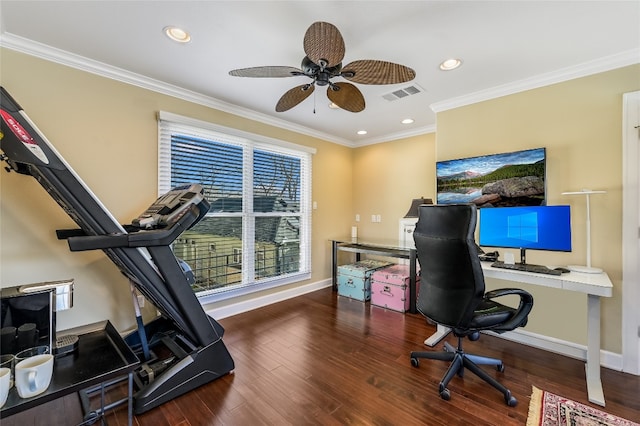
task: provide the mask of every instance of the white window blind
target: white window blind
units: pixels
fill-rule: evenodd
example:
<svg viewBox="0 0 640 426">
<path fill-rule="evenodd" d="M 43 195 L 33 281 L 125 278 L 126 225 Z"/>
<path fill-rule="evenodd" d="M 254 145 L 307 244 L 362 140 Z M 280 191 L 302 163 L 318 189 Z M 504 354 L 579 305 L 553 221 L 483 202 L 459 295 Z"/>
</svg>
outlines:
<svg viewBox="0 0 640 426">
<path fill-rule="evenodd" d="M 197 225 L 183 233 L 174 243 L 174 253 L 191 267 L 195 277 L 194 290 L 203 301 L 218 300 L 310 278 L 311 196 L 311 156 L 314 150 L 282 141 L 267 138 L 168 113 L 161 112 L 159 116 L 159 195 L 176 186 L 198 182 L 204 187 L 205 197 L 211 204 L 209 212 Z"/>
</svg>

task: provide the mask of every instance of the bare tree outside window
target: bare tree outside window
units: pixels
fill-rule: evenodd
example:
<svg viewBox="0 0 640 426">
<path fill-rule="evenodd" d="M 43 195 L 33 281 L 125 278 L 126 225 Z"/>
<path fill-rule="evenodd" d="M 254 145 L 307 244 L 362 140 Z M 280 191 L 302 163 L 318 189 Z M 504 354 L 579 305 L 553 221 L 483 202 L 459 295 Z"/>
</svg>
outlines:
<svg viewBox="0 0 640 426">
<path fill-rule="evenodd" d="M 196 278 L 195 292 L 204 292 L 234 286 L 250 280 L 255 282 L 301 271 L 301 237 L 300 228 L 302 219 L 301 196 L 302 162 L 299 157 L 254 148 L 251 157 L 254 163 L 247 169 L 243 152 L 246 147 L 209 140 L 180 135 L 172 135 L 172 186 L 188 183 L 199 183 L 203 185 L 205 196 L 211 205 L 208 215 L 193 228 L 185 232 L 174 246 L 175 254 L 190 265 Z M 247 211 L 243 182 L 248 179 L 252 182 L 253 210 Z M 250 252 L 243 251 L 243 241 L 248 238 L 252 243 Z M 253 170 L 252 176 L 247 176 L 245 170 Z M 247 219 L 251 225 L 245 229 L 244 224 Z M 251 265 L 251 269 L 246 269 L 245 264 Z"/>
</svg>

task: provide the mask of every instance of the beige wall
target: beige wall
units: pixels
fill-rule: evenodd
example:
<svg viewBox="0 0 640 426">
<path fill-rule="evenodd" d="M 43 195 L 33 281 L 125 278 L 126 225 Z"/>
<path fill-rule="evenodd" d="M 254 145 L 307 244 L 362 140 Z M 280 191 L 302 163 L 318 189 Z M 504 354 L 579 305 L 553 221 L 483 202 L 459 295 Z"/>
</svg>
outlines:
<svg viewBox="0 0 640 426">
<path fill-rule="evenodd" d="M 354 213 L 351 218 L 352 225 L 358 227 L 358 235 L 365 239 L 369 238 L 379 240 L 398 240 L 399 221 L 407 212 L 413 199 L 422 197 L 435 199 L 435 133 L 418 136 L 354 149 L 353 162 L 354 183 L 353 188 Z M 381 222 L 371 222 L 371 215 L 381 215 Z M 355 214 L 360 214 L 360 223 L 355 223 Z"/>
<path fill-rule="evenodd" d="M 569 253 L 527 252 L 529 262 L 555 265 L 586 264 L 586 210 L 583 197 L 562 196 L 562 192 L 586 188 L 607 190 L 607 194 L 592 197 L 592 265 L 604 268 L 614 283 L 613 297 L 603 301 L 602 346 L 606 350 L 621 354 L 621 295 L 622 137 L 622 94 L 640 89 L 640 66 L 636 65 L 439 113 L 437 117 L 437 136 L 429 135 L 354 149 L 354 213 L 360 213 L 364 220 L 359 225 L 359 236 L 366 238 L 396 238 L 398 231 L 398 218 L 404 215 L 412 198 L 423 196 L 435 198 L 435 161 L 540 147 L 547 147 L 547 191 L 549 204 L 568 204 L 572 205 L 573 251 Z M 518 285 L 532 292 L 535 298 L 535 306 L 526 330 L 532 332 L 584 345 L 586 341 L 586 295 L 495 280 L 487 283 L 489 288 Z M 382 214 L 383 223 L 370 223 L 370 214 Z"/>
<path fill-rule="evenodd" d="M 439 113 L 437 119 L 437 160 L 444 160 L 462 157 L 540 147 L 547 147 L 547 204 L 571 204 L 572 210 L 573 252 L 567 253 L 527 252 L 527 259 L 532 263 L 563 265 L 586 263 L 586 209 L 584 197 L 560 195 L 566 191 L 577 191 L 583 188 L 607 190 L 606 194 L 591 197 L 592 265 L 603 268 L 609 275 L 614 285 L 613 298 L 603 300 L 602 317 L 602 348 L 621 354 L 622 215 L 622 94 L 640 89 L 640 66 L 636 65 Z M 534 296 L 536 305 L 526 330 L 586 345 L 586 296 L 570 292 L 527 286 Z M 492 286 L 505 286 L 511 283 L 496 281 Z"/>
<path fill-rule="evenodd" d="M 593 265 L 605 268 L 614 283 L 614 297 L 603 303 L 603 349 L 621 353 L 621 106 L 623 93 L 640 89 L 640 66 L 629 67 L 439 113 L 437 135 L 430 134 L 353 149 L 305 136 L 3 49 L 0 53 L 0 81 L 18 101 L 44 133 L 120 222 L 127 223 L 155 199 L 157 184 L 157 141 L 156 112 L 163 110 L 317 148 L 313 161 L 313 199 L 319 207 L 313 211 L 313 274 L 310 283 L 330 277 L 329 238 L 346 236 L 356 224 L 362 237 L 397 239 L 399 218 L 405 214 L 412 199 L 421 196 L 435 198 L 435 161 L 440 160 L 544 146 L 548 152 L 547 186 L 549 204 L 571 203 L 573 210 L 574 252 L 566 253 L 528 252 L 530 262 L 556 264 L 585 263 L 585 212 L 583 199 L 562 196 L 560 192 L 584 188 L 607 189 L 606 195 L 592 197 Z M 59 315 L 60 329 L 108 318 L 121 330 L 134 325 L 128 285 L 108 259 L 100 252 L 70 253 L 65 242 L 55 240 L 55 229 L 73 227 L 73 223 L 31 177 L 1 172 L 0 177 L 0 287 L 72 277 L 76 279 L 76 307 Z M 586 296 L 529 286 L 537 301 L 527 330 L 585 345 Z M 371 214 L 380 214 L 382 223 L 371 223 Z M 511 283 L 495 282 L 489 286 L 503 286 Z M 355 214 L 360 214 L 361 222 L 355 223 Z"/>
<path fill-rule="evenodd" d="M 229 114 L 8 50 L 3 48 L 0 52 L 0 82 L 21 105 L 30 117 L 97 196 L 121 223 L 129 223 L 157 197 L 157 111 L 162 110 L 315 148 L 312 182 L 313 198 L 319 207 L 313 212 L 312 233 L 313 237 L 312 278 L 307 283 L 329 278 L 331 261 L 329 239 L 350 232 L 352 205 L 352 149 L 269 126 Z M 75 308 L 58 314 L 59 330 L 109 318 L 120 331 L 132 327 L 135 320 L 127 282 L 112 263 L 100 252 L 69 252 L 66 242 L 56 240 L 55 230 L 76 227 L 71 220 L 32 177 L 1 171 L 0 179 L 0 286 L 6 287 L 42 281 L 75 278 Z"/>
</svg>

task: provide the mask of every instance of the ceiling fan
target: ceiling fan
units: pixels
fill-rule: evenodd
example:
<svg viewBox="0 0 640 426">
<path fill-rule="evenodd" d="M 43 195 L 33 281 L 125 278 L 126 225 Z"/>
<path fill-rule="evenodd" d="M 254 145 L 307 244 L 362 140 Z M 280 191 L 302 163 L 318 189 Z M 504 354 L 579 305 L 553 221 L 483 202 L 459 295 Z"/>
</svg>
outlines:
<svg viewBox="0 0 640 426">
<path fill-rule="evenodd" d="M 333 78 L 340 77 L 355 83 L 377 85 L 403 83 L 415 79 L 415 71 L 408 67 L 395 63 L 378 60 L 359 60 L 351 62 L 343 67 L 342 62 L 345 52 L 345 44 L 341 34 L 335 26 L 326 22 L 315 22 L 307 29 L 303 41 L 304 50 L 306 55 L 302 61 L 301 68 L 282 66 L 265 66 L 237 69 L 229 72 L 230 76 L 261 78 L 278 78 L 283 77 L 306 76 L 314 81 L 292 88 L 281 97 L 276 105 L 276 112 L 284 112 L 296 106 L 314 92 L 315 86 L 327 86 L 327 96 L 335 104 L 346 111 L 359 112 L 365 109 L 365 100 L 360 90 L 354 85 L 348 82 L 332 82 Z"/>
</svg>

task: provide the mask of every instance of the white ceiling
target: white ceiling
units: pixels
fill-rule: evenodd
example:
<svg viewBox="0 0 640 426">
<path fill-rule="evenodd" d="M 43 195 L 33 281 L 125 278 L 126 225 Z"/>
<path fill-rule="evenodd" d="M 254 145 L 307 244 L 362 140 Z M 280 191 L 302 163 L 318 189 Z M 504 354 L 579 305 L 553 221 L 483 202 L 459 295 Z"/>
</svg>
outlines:
<svg viewBox="0 0 640 426">
<path fill-rule="evenodd" d="M 208 105 L 349 146 L 359 146 L 435 130 L 436 111 L 640 62 L 640 1 L 231 1 L 0 1 L 0 45 Z M 286 90 L 309 81 L 306 77 L 276 78 L 245 78 L 228 76 L 230 69 L 271 65 L 299 67 L 304 54 L 302 40 L 307 29 L 315 21 L 331 22 L 340 30 L 347 48 L 343 64 L 359 59 L 380 59 L 413 67 L 417 75 L 410 84 L 418 84 L 424 92 L 389 103 L 382 96 L 409 84 L 376 86 L 356 84 L 366 98 L 366 109 L 359 113 L 329 109 L 324 87 L 320 87 L 301 104 L 284 113 L 275 113 L 275 104 Z M 191 43 L 179 45 L 164 36 L 162 29 L 168 25 L 180 26 L 193 34 Z M 446 73 L 438 69 L 439 62 L 452 56 L 463 59 L 463 67 Z M 402 125 L 402 118 L 414 118 L 414 124 Z M 360 129 L 367 129 L 367 136 L 355 135 Z"/>
</svg>

